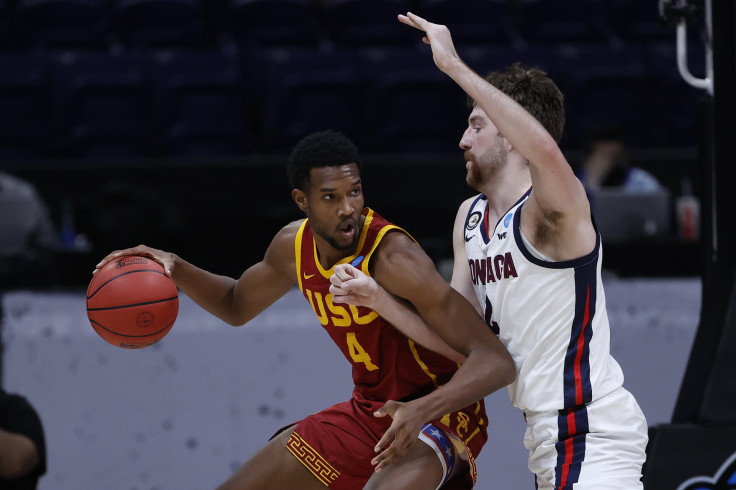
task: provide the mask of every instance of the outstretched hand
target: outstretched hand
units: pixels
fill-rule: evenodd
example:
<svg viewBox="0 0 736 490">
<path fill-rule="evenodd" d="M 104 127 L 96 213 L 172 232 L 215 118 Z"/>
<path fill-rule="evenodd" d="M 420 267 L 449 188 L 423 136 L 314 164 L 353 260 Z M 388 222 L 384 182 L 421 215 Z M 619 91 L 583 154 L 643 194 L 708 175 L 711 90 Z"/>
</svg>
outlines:
<svg viewBox="0 0 736 490">
<path fill-rule="evenodd" d="M 439 69 L 446 73 L 452 66 L 454 62 L 461 61 L 455 49 L 449 29 L 446 26 L 432 23 L 408 11 L 406 15 L 398 14 L 398 21 L 425 32 L 423 42 L 430 45 L 432 50 L 433 58 Z"/>
<path fill-rule="evenodd" d="M 383 290 L 376 282 L 375 280 L 350 264 L 340 264 L 334 267 L 334 272 L 330 279 L 331 284 L 330 288 L 330 292 L 333 296 L 333 302 L 338 303 L 345 303 L 357 306 L 364 306 L 373 309 L 379 301 Z"/>
<path fill-rule="evenodd" d="M 412 445 L 416 442 L 422 427 L 427 421 L 422 419 L 422 414 L 410 404 L 413 402 L 404 403 L 390 400 L 374 413 L 374 417 L 384 417 L 388 415 L 392 418 L 392 423 L 375 447 L 376 453 L 386 448 L 370 461 L 375 467 L 374 471 L 377 472 L 386 466 L 398 462 L 406 454 Z"/>
</svg>

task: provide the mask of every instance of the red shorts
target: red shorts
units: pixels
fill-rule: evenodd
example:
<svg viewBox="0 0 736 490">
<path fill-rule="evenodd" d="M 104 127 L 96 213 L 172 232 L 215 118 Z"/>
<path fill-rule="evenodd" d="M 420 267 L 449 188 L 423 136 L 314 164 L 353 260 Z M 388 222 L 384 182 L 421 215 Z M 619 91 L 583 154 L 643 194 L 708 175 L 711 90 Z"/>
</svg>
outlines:
<svg viewBox="0 0 736 490">
<path fill-rule="evenodd" d="M 334 490 L 361 490 L 373 473 L 374 467 L 370 462 L 376 455 L 374 447 L 393 421 L 390 416 L 375 418 L 373 413 L 386 403 L 353 398 L 348 402 L 339 403 L 297 422 L 294 430 L 287 444 L 287 449 L 309 469 L 325 485 Z M 473 482 L 475 479 L 475 468 L 474 461 L 487 438 L 484 404 L 483 400 L 475 405 L 430 422 L 447 433 L 455 436 L 467 449 L 467 457 Z"/>
</svg>

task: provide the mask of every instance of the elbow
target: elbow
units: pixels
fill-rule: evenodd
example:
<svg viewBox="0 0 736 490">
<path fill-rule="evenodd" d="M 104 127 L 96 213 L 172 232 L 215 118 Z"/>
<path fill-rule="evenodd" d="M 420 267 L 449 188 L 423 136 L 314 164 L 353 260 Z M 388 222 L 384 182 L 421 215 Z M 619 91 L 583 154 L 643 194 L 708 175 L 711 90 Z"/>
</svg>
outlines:
<svg viewBox="0 0 736 490">
<path fill-rule="evenodd" d="M 502 388 L 514 382 L 517 377 L 517 373 L 515 364 L 510 354 L 505 349 L 500 352 L 494 351 L 487 363 L 488 376 L 494 383 L 494 391 Z"/>
<path fill-rule="evenodd" d="M 38 452 L 36 450 L 34 445 L 33 448 L 28 448 L 28 450 L 20 451 L 13 457 L 9 458 L 0 467 L 0 476 L 5 480 L 15 480 L 24 476 L 33 470 L 39 462 Z"/>
<path fill-rule="evenodd" d="M 546 132 L 546 136 L 542 142 L 537 146 L 537 150 L 539 154 L 540 161 L 551 161 L 559 159 L 564 157 L 557 143 L 552 136 L 547 133 Z"/>
<path fill-rule="evenodd" d="M 509 356 L 508 361 L 501 363 L 502 365 L 498 367 L 497 371 L 498 371 L 497 375 L 503 386 L 507 386 L 515 381 L 517 377 L 517 373 L 515 365 L 513 361 Z"/>
<path fill-rule="evenodd" d="M 220 318 L 227 324 L 233 327 L 239 327 L 245 325 L 250 319 L 232 315 L 230 316 L 224 316 Z"/>
</svg>

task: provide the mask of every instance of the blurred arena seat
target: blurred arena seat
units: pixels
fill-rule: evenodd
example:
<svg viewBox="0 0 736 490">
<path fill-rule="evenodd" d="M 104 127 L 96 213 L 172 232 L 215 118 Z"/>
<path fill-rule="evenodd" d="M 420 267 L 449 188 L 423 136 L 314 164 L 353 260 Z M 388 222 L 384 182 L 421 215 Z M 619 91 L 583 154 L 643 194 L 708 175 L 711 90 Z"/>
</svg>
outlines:
<svg viewBox="0 0 736 490">
<path fill-rule="evenodd" d="M 612 33 L 606 21 L 605 14 L 605 4 L 607 0 L 578 0 L 574 2 L 567 0 L 521 0 L 516 4 L 519 20 L 519 27 L 522 35 L 527 41 L 535 43 L 559 43 L 563 42 L 606 43 L 610 41 Z"/>
<path fill-rule="evenodd" d="M 362 121 L 364 99 L 363 87 L 358 78 L 353 53 L 345 50 L 329 51 L 302 48 L 298 49 L 273 49 L 263 52 L 257 61 L 258 75 L 256 82 L 259 88 L 256 93 L 261 105 L 258 109 L 264 141 L 267 150 L 288 152 L 297 141 L 310 132 L 330 128 L 342 131 L 360 146 L 364 129 Z"/>
<path fill-rule="evenodd" d="M 434 22 L 441 22 L 450 28 L 454 42 L 459 46 L 466 44 L 509 44 L 519 37 L 509 6 L 509 2 L 505 0 L 422 0 L 420 4 L 422 15 L 427 19 Z"/>
<path fill-rule="evenodd" d="M 590 129 L 600 125 L 616 125 L 627 128 L 628 142 L 632 146 L 648 145 L 651 138 L 652 114 L 655 87 L 648 75 L 643 52 L 634 46 L 602 49 L 594 45 L 566 45 L 551 48 L 548 55 L 551 61 L 551 74 L 554 80 L 562 79 L 561 88 L 564 94 L 567 117 L 566 133 L 563 137 L 563 146 L 579 148 L 584 147 Z"/>
<path fill-rule="evenodd" d="M 168 156 L 216 156 L 239 155 L 253 148 L 255 141 L 248 103 L 250 88 L 240 75 L 236 55 L 219 50 L 178 50 L 159 51 L 150 54 L 146 61 L 152 104 L 156 154 Z"/>
<path fill-rule="evenodd" d="M 15 8 L 15 16 L 12 23 L 13 28 L 14 43 L 19 47 L 42 48 L 105 48 L 109 0 L 19 0 Z"/>
<path fill-rule="evenodd" d="M 326 33 L 335 45 L 341 47 L 350 47 L 390 45 L 413 45 L 421 39 L 421 35 L 404 25 L 399 23 L 397 19 L 398 14 L 407 12 L 409 5 L 408 0 L 332 0 L 325 3 L 323 7 Z"/>
<path fill-rule="evenodd" d="M 44 77 L 43 55 L 36 53 L 13 52 L 13 53 L 0 52 L 0 155 L 3 159 L 26 158 L 37 158 L 49 156 L 51 129 L 51 108 L 50 99 Z"/>
<path fill-rule="evenodd" d="M 73 51 L 64 51 L 50 54 L 49 68 L 54 100 L 54 123 L 59 134 L 63 135 L 68 155 L 76 157 L 144 157 L 149 151 L 148 135 L 150 130 L 148 100 L 145 88 L 141 61 L 137 54 L 121 53 L 114 55 L 99 52 Z"/>
<path fill-rule="evenodd" d="M 366 117 L 368 127 L 372 129 L 368 147 L 376 151 L 405 152 L 454 151 L 466 124 L 468 111 L 465 102 L 465 94 L 445 75 L 435 68 L 431 57 L 415 48 L 392 49 L 367 49 L 362 51 L 360 57 L 361 79 L 365 80 L 368 88 Z"/>
<path fill-rule="evenodd" d="M 203 46 L 208 42 L 206 21 L 207 17 L 201 0 L 116 0 L 113 6 L 111 14 L 111 26 L 119 42 L 130 48 L 175 47 L 188 47 Z"/>
<path fill-rule="evenodd" d="M 320 42 L 321 32 L 316 8 L 311 0 L 231 0 L 225 11 L 226 19 L 222 24 L 232 38 L 239 44 L 256 48 L 263 46 L 269 47 L 280 46 L 315 46 Z"/>
</svg>

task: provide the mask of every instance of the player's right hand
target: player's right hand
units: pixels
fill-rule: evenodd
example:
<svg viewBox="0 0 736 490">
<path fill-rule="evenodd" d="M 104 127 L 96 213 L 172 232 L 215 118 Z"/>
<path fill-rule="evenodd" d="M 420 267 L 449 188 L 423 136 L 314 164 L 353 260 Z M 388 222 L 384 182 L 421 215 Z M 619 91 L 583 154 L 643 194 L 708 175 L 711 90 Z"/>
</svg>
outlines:
<svg viewBox="0 0 736 490">
<path fill-rule="evenodd" d="M 167 275 L 171 277 L 174 264 L 174 258 L 173 254 L 149 247 L 141 244 L 135 247 L 121 250 L 117 250 L 109 254 L 98 263 L 93 273 L 93 275 L 97 273 L 107 263 L 120 257 L 134 255 L 147 257 L 161 264 Z"/>
<path fill-rule="evenodd" d="M 399 21 L 424 32 L 423 42 L 430 45 L 432 50 L 433 58 L 439 69 L 446 73 L 450 70 L 454 63 L 460 61 L 459 57 L 454 46 L 449 29 L 446 26 L 432 23 L 417 15 L 407 11 L 407 14 L 397 16 Z"/>
</svg>

